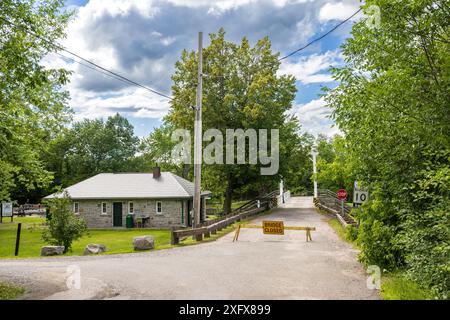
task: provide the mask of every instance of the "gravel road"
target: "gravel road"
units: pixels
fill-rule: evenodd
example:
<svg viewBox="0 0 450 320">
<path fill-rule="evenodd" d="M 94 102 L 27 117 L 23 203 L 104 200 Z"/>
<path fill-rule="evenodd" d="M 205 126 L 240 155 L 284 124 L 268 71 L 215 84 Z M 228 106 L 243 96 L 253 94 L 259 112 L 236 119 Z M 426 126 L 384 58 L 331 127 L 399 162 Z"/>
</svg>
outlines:
<svg viewBox="0 0 450 320">
<path fill-rule="evenodd" d="M 287 231 L 284 236 L 263 235 L 261 229 L 242 229 L 238 242 L 232 243 L 233 232 L 216 241 L 197 245 L 144 253 L 79 257 L 66 257 L 13 260 L 0 260 L 0 280 L 10 280 L 24 285 L 30 290 L 25 299 L 380 299 L 377 290 L 369 290 L 366 285 L 367 276 L 363 268 L 357 261 L 357 251 L 338 237 L 326 221 L 327 217 L 318 214 L 312 205 L 312 197 L 292 197 L 288 204 L 274 210 L 272 214 L 255 219 L 252 223 L 260 224 L 262 219 L 283 220 L 286 226 L 314 226 L 318 230 L 312 232 L 312 242 L 306 242 L 305 231 Z M 81 289 L 67 289 L 67 266 L 79 267 L 81 278 Z"/>
</svg>

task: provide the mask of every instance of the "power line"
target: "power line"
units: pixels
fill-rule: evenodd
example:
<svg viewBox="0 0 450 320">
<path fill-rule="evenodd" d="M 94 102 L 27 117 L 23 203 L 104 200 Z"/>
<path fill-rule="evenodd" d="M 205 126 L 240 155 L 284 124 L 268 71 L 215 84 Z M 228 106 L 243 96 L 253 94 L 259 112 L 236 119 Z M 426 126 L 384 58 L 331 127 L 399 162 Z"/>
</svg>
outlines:
<svg viewBox="0 0 450 320">
<path fill-rule="evenodd" d="M 18 25 L 0 16 L 0 18 L 4 21 L 11 25 L 18 27 L 22 27 L 27 33 L 32 35 L 51 45 L 56 46 L 60 50 L 64 51 L 77 58 L 91 65 L 90 66 L 76 60 L 63 55 L 57 52 L 56 53 L 79 64 L 101 73 L 119 81 L 139 87 L 173 101 L 173 98 L 155 90 L 123 76 L 115 72 L 109 70 L 69 50 L 58 44 L 53 43 L 50 41 L 38 35 L 34 32 L 28 29 Z M 350 16 L 319 37 L 314 39 L 302 47 L 278 59 L 280 61 L 281 61 L 307 48 L 316 42 L 324 38 L 333 32 L 363 10 L 360 8 Z"/>
<path fill-rule="evenodd" d="M 344 20 L 342 21 L 331 29 L 321 36 L 313 40 L 302 47 L 292 52 L 287 55 L 280 58 L 279 57 L 279 61 L 281 61 L 305 49 L 314 43 L 322 39 L 334 31 L 342 25 L 344 24 L 360 12 L 362 11 L 362 8 L 359 8 L 357 11 L 350 16 Z"/>
<path fill-rule="evenodd" d="M 72 58 L 62 54 L 59 52 L 53 52 L 56 54 L 75 63 L 77 63 L 84 67 L 85 67 L 98 72 L 113 79 L 117 80 L 129 85 L 132 84 L 133 86 L 133 84 L 125 80 L 116 77 L 111 74 L 98 69 L 90 65 L 83 63 Z M 148 96 L 146 95 L 146 97 L 150 97 Z"/>
<path fill-rule="evenodd" d="M 103 74 L 107 73 L 114 76 L 117 80 L 142 88 L 155 94 L 159 95 L 173 101 L 173 98 L 169 96 L 155 90 L 123 76 L 115 72 L 109 70 L 71 51 L 58 44 L 56 44 L 44 38 L 32 31 L 22 26 L 20 26 L 0 16 L 0 19 L 4 21 L 13 26 L 24 29 L 27 33 L 49 44 L 54 46 L 58 49 L 66 52 L 91 65 L 97 68 L 90 67 L 91 69 L 102 73 Z M 81 64 L 79 61 L 72 59 L 74 61 Z M 88 65 L 82 64 L 86 67 Z M 103 70 L 104 72 L 99 71 Z"/>
</svg>

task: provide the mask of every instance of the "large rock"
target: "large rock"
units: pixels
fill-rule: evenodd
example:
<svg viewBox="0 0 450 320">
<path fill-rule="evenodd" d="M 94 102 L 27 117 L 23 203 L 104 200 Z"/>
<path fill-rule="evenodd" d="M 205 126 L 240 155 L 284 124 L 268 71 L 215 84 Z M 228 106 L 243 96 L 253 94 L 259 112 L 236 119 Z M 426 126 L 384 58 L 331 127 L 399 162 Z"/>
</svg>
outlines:
<svg viewBox="0 0 450 320">
<path fill-rule="evenodd" d="M 106 252 L 106 246 L 102 244 L 88 244 L 85 249 L 84 251 L 84 255 L 96 254 Z"/>
<path fill-rule="evenodd" d="M 41 256 L 48 256 L 59 255 L 63 254 L 65 247 L 63 246 L 43 246 L 41 249 Z"/>
<path fill-rule="evenodd" d="M 135 237 L 134 236 L 133 241 L 134 250 L 149 250 L 154 248 L 154 240 L 153 236 L 148 235 Z"/>
</svg>

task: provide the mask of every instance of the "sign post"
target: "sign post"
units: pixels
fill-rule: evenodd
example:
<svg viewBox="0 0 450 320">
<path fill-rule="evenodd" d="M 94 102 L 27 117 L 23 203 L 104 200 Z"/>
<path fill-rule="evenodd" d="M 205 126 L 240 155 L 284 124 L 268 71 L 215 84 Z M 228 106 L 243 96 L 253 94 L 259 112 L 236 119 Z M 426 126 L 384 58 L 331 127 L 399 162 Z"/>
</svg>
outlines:
<svg viewBox="0 0 450 320">
<path fill-rule="evenodd" d="M 18 225 L 16 237 L 15 254 L 15 256 L 18 256 L 19 252 L 20 239 L 21 229 L 21 223 L 18 223 Z"/>
<path fill-rule="evenodd" d="M 341 199 L 341 205 L 342 215 L 346 214 L 345 213 L 344 208 L 344 202 L 347 198 L 347 193 L 345 189 L 339 189 L 337 192 L 337 197 L 340 201 Z"/>
</svg>

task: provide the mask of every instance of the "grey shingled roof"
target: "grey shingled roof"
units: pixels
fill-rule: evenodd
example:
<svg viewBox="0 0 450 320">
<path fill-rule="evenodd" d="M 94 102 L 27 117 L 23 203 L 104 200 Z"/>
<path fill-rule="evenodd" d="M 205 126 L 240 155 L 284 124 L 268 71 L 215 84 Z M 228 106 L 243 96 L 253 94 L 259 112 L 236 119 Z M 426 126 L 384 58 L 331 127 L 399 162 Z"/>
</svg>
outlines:
<svg viewBox="0 0 450 320">
<path fill-rule="evenodd" d="M 72 199 L 134 199 L 143 198 L 147 199 L 176 198 L 188 198 L 193 197 L 194 191 L 194 185 L 193 183 L 170 172 L 161 172 L 161 176 L 155 180 L 152 173 L 102 173 L 80 182 L 65 189 L 69 194 Z M 44 198 L 53 198 L 57 196 L 61 196 L 61 194 L 52 194 Z M 204 191 L 202 195 L 208 194 L 210 192 Z"/>
</svg>

